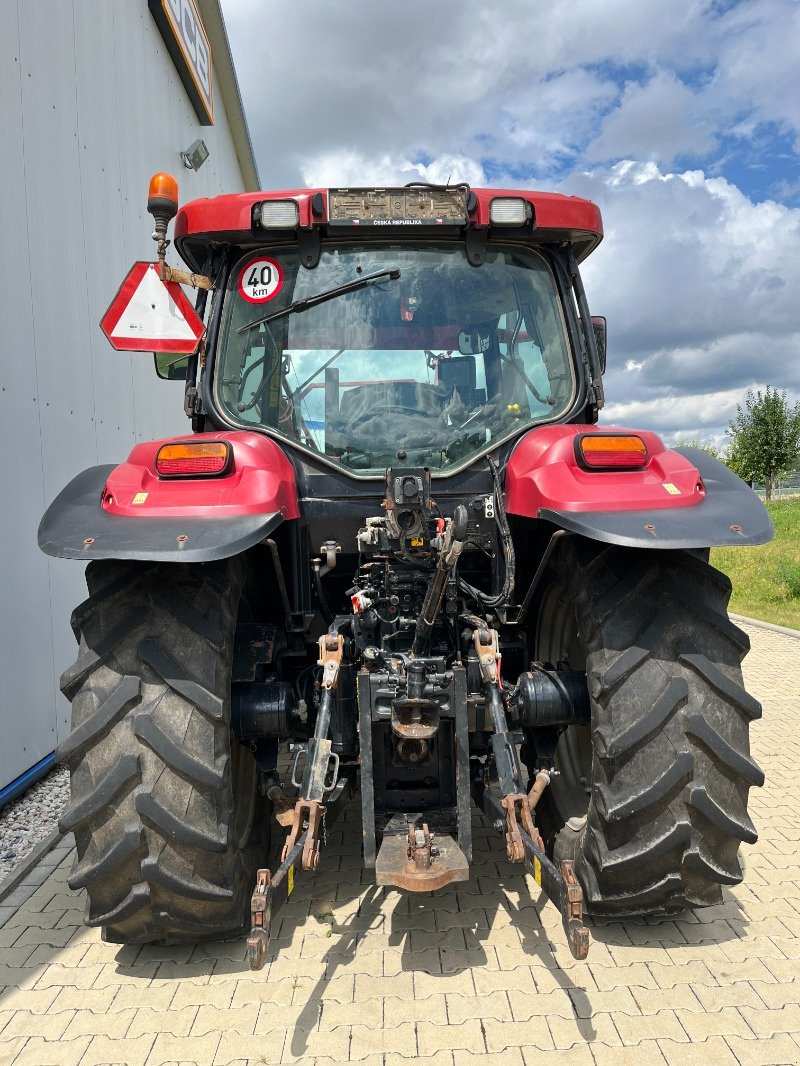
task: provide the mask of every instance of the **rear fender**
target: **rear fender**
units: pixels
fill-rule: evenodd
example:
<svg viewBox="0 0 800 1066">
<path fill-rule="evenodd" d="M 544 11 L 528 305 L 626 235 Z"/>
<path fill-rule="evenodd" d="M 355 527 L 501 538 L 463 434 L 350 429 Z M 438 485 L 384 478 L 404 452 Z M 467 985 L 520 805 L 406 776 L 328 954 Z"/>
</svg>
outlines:
<svg viewBox="0 0 800 1066">
<path fill-rule="evenodd" d="M 229 441 L 233 452 L 233 463 L 226 476 L 209 478 L 163 479 L 155 473 L 155 456 L 162 445 L 188 438 L 172 438 L 135 445 L 125 464 L 88 468 L 71 481 L 48 508 L 39 527 L 39 547 L 50 556 L 86 560 L 107 558 L 199 562 L 224 558 L 240 553 L 267 537 L 284 520 L 300 517 L 294 468 L 278 445 L 261 434 L 242 432 L 194 434 L 190 440 Z"/>
<path fill-rule="evenodd" d="M 667 449 L 655 433 L 627 428 L 561 424 L 533 430 L 520 441 L 506 466 L 505 509 L 511 514 L 548 520 L 559 527 L 605 543 L 648 548 L 679 549 L 766 543 L 775 531 L 770 516 L 757 496 L 731 470 L 698 448 Z M 575 455 L 575 436 L 594 432 L 637 433 L 647 444 L 649 460 L 646 469 L 635 471 L 587 471 L 580 467 Z"/>
</svg>

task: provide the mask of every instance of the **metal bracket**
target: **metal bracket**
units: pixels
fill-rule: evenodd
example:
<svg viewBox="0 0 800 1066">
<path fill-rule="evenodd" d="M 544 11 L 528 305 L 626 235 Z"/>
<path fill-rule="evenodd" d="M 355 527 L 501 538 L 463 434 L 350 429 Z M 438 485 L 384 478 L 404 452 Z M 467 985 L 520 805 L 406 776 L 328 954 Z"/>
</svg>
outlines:
<svg viewBox="0 0 800 1066">
<path fill-rule="evenodd" d="M 573 861 L 564 859 L 561 864 L 561 873 L 566 889 L 566 900 L 562 899 L 562 922 L 571 952 L 575 958 L 580 959 L 587 958 L 589 947 L 589 934 L 583 923 L 583 892 L 575 876 Z"/>
<path fill-rule="evenodd" d="M 498 683 L 499 678 L 499 665 L 500 661 L 499 636 L 496 630 L 487 628 L 474 629 L 473 640 L 478 656 L 481 674 L 485 683 L 490 684 Z"/>
<path fill-rule="evenodd" d="M 323 677 L 322 684 L 323 688 L 335 688 L 339 667 L 343 658 L 344 636 L 340 633 L 336 635 L 326 634 L 319 638 L 319 655 L 318 664 L 323 667 Z"/>
<path fill-rule="evenodd" d="M 327 764 L 323 778 L 322 791 L 331 792 L 337 785 L 339 766 L 339 755 L 329 750 L 327 758 Z M 314 759 L 311 753 L 313 740 L 307 744 L 299 745 L 296 749 L 290 777 L 291 784 L 298 789 L 302 787 L 303 778 L 298 780 L 298 763 L 301 756 Z M 331 741 L 323 741 L 322 744 L 330 745 Z M 305 778 L 305 768 L 303 776 Z"/>
<path fill-rule="evenodd" d="M 262 968 L 264 963 L 271 919 L 270 892 L 271 875 L 268 869 L 258 869 L 255 886 L 251 899 L 251 930 L 247 940 L 247 952 L 250 968 L 254 970 Z"/>
<path fill-rule="evenodd" d="M 408 837 L 407 856 L 410 862 L 419 870 L 425 870 L 431 867 L 436 850 L 432 844 L 432 837 L 428 824 L 424 823 L 421 829 L 409 824 L 408 831 Z"/>
<path fill-rule="evenodd" d="M 309 229 L 300 229 L 298 232 L 298 242 L 300 257 L 304 267 L 308 269 L 313 269 L 317 267 L 321 253 L 321 242 L 319 230 L 315 228 Z"/>
<path fill-rule="evenodd" d="M 528 796 L 524 794 L 511 794 L 503 797 L 502 803 L 505 813 L 506 851 L 508 859 L 513 863 L 520 863 L 524 861 L 525 851 L 521 830 L 522 828 L 543 852 L 544 844 L 540 835 L 534 824 Z"/>
<path fill-rule="evenodd" d="M 320 853 L 319 836 L 325 825 L 325 814 L 326 808 L 316 801 L 307 801 L 300 798 L 295 807 L 293 824 L 282 850 L 282 861 L 286 859 L 296 844 L 303 828 L 305 840 L 302 852 L 302 869 L 310 871 L 316 870 L 319 864 Z"/>
<path fill-rule="evenodd" d="M 473 266 L 480 266 L 484 264 L 486 248 L 488 239 L 488 228 L 483 228 L 479 229 L 473 226 L 468 226 L 465 235 L 465 242 L 468 262 Z"/>
</svg>

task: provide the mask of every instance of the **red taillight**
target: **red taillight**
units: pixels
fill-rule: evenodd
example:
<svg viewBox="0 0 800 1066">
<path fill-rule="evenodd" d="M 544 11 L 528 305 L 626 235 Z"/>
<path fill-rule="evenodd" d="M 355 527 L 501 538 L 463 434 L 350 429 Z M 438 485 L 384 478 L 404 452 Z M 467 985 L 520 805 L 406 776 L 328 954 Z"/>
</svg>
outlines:
<svg viewBox="0 0 800 1066">
<path fill-rule="evenodd" d="M 638 435 L 622 434 L 583 434 L 576 439 L 576 455 L 581 465 L 588 469 L 597 470 L 637 470 L 646 467 L 649 458 L 645 442 Z"/>
<path fill-rule="evenodd" d="M 228 442 L 185 442 L 163 445 L 157 453 L 155 464 L 156 472 L 163 477 L 219 476 L 227 472 L 231 463 L 231 451 Z"/>
</svg>

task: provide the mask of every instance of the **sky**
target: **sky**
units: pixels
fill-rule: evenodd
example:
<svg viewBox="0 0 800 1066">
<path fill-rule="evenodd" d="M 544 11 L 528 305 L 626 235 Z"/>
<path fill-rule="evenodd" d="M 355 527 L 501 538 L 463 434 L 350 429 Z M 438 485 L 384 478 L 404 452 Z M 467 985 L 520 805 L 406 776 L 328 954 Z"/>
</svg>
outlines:
<svg viewBox="0 0 800 1066">
<path fill-rule="evenodd" d="M 606 239 L 581 268 L 592 312 L 608 318 L 608 366 L 602 423 L 656 429 L 670 443 L 694 438 L 724 446 L 727 426 L 749 388 L 777 387 L 800 400 L 800 0 L 494 0 L 325 1 L 321 0 L 221 0 L 263 188 L 465 181 L 477 186 L 551 190 L 589 197 L 602 208 Z"/>
</svg>

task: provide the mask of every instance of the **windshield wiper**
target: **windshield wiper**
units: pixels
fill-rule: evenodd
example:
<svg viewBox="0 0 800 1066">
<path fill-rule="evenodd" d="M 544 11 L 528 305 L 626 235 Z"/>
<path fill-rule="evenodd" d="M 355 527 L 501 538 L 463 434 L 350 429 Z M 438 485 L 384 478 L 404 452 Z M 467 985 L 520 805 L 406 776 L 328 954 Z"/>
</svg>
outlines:
<svg viewBox="0 0 800 1066">
<path fill-rule="evenodd" d="M 301 312 L 325 302 L 351 292 L 357 291 L 382 278 L 389 278 L 394 280 L 400 277 L 400 270 L 396 267 L 367 275 L 318 294 L 298 300 L 281 309 L 238 328 L 236 333 L 242 333 L 279 318 L 294 313 Z"/>
</svg>

